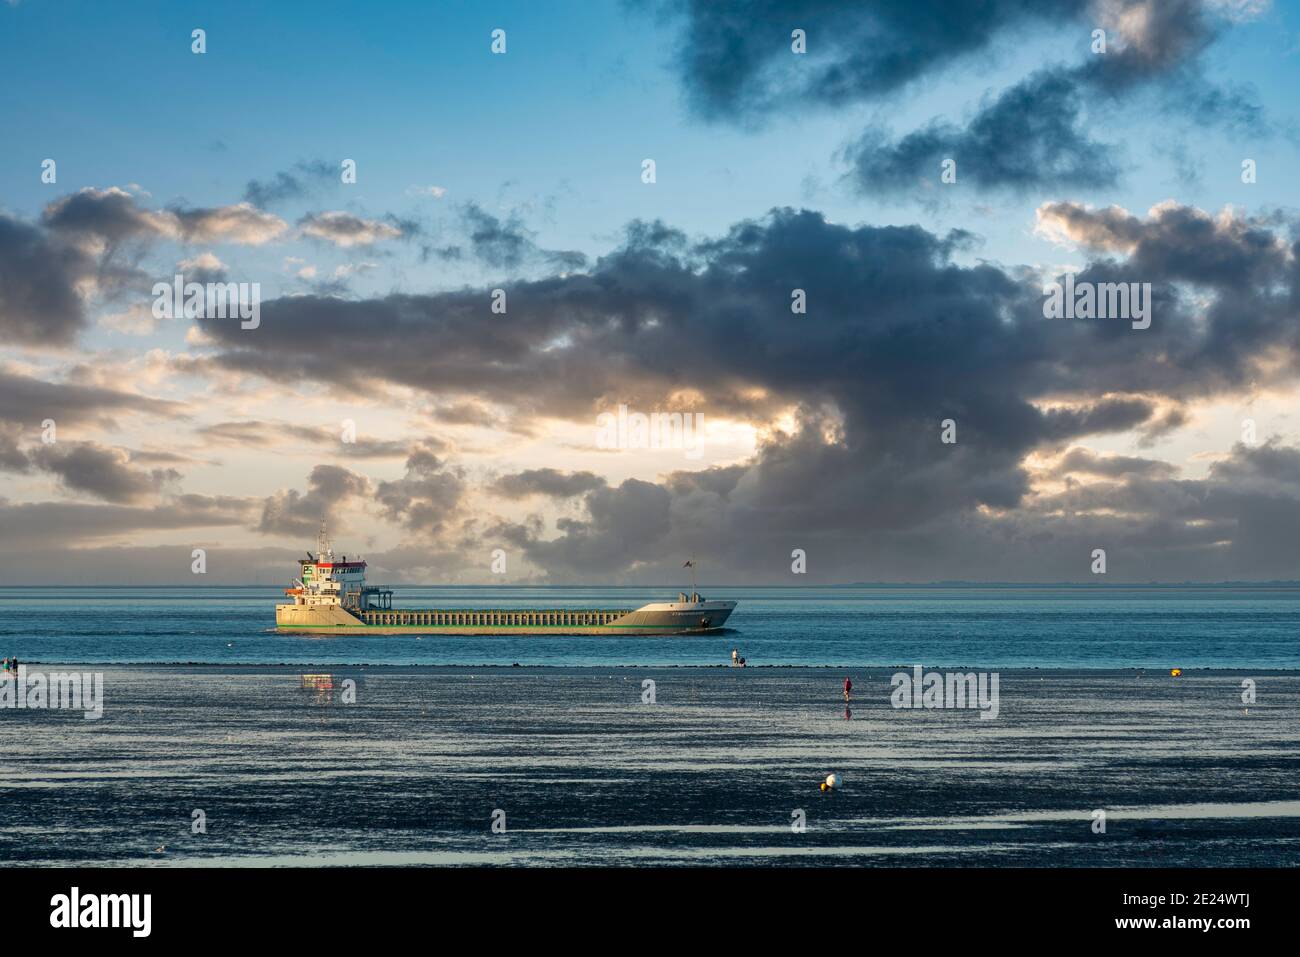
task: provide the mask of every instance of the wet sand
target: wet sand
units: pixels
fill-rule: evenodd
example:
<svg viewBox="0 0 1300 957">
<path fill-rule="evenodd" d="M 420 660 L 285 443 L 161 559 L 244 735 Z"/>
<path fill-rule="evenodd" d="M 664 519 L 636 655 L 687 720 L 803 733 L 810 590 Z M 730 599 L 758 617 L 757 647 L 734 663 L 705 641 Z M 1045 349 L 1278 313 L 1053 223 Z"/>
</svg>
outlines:
<svg viewBox="0 0 1300 957">
<path fill-rule="evenodd" d="M 902 710 L 890 705 L 890 667 L 857 671 L 849 716 L 840 695 L 843 672 L 814 668 L 333 668 L 335 691 L 302 690 L 301 667 L 233 666 L 44 666 L 32 669 L 103 671 L 105 706 L 99 721 L 61 710 L 0 710 L 0 861 L 22 864 L 269 865 L 299 864 L 576 865 L 1277 866 L 1300 860 L 1300 673 L 1188 672 L 1181 677 L 1127 672 L 1001 671 L 998 718 L 984 721 L 977 710 Z M 832 771 L 841 775 L 842 788 L 824 794 L 817 785 Z M 1258 701 L 1242 705 L 1244 677 L 1256 680 Z M 356 703 L 344 703 L 343 678 L 356 679 Z M 1094 833 L 1094 811 L 1106 810 L 1106 833 Z M 191 832 L 196 808 L 206 816 L 206 833 Z M 654 681 L 655 704 L 642 703 L 645 679 Z M 504 833 L 491 830 L 496 811 L 504 812 Z"/>
</svg>

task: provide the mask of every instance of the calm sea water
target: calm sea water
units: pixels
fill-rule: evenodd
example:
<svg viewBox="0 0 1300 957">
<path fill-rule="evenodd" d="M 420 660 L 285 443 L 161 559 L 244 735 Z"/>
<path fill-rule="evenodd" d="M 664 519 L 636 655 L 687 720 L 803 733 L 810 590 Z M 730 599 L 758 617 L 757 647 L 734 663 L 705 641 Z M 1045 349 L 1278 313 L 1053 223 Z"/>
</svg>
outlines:
<svg viewBox="0 0 1300 957">
<path fill-rule="evenodd" d="M 721 588 L 707 594 L 740 601 L 726 632 L 703 637 L 533 636 L 504 637 L 388 636 L 324 637 L 278 635 L 271 631 L 279 588 L 100 588 L 96 587 L 0 588 L 0 654 L 46 662 L 320 664 L 712 665 L 726 663 L 734 646 L 754 665 L 880 665 L 920 663 L 930 666 L 1137 668 L 1300 668 L 1300 588 L 1255 586 L 1124 587 L 985 587 Z M 664 588 L 402 587 L 394 603 L 400 607 L 627 607 L 671 597 Z"/>
</svg>

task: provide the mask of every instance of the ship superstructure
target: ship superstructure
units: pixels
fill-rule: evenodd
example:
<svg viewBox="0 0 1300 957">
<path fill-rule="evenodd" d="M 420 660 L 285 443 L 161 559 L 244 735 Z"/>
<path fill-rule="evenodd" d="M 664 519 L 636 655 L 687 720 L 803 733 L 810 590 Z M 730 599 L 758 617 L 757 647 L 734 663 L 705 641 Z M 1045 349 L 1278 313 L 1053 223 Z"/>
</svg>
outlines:
<svg viewBox="0 0 1300 957">
<path fill-rule="evenodd" d="M 414 633 L 465 635 L 556 634 L 568 635 L 591 634 L 651 635 L 696 634 L 721 629 L 738 603 L 704 599 L 693 586 L 691 593 L 679 593 L 676 601 L 652 603 L 633 609 L 549 608 L 524 609 L 458 608 L 421 609 L 393 608 L 393 589 L 367 585 L 365 578 L 366 561 L 336 557 L 323 523 L 314 552 L 299 560 L 300 574 L 284 593 L 293 601 L 276 605 L 276 622 L 278 631 L 317 634 L 359 633 L 378 634 Z"/>
</svg>

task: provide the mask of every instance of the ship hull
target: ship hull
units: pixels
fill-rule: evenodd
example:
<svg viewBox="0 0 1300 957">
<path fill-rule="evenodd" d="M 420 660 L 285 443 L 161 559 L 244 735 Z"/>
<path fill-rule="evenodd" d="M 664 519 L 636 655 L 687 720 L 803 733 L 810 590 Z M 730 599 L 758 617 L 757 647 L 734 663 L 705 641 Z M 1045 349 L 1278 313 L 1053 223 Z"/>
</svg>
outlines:
<svg viewBox="0 0 1300 957">
<path fill-rule="evenodd" d="M 538 635 L 619 635 L 632 636 L 705 634 L 722 629 L 736 602 L 709 601 L 692 603 L 666 603 L 630 610 L 547 609 L 543 610 L 465 609 L 394 609 L 351 612 L 337 605 L 277 605 L 277 632 L 323 635 L 355 634 L 378 635 L 411 634 L 481 636 Z"/>
</svg>

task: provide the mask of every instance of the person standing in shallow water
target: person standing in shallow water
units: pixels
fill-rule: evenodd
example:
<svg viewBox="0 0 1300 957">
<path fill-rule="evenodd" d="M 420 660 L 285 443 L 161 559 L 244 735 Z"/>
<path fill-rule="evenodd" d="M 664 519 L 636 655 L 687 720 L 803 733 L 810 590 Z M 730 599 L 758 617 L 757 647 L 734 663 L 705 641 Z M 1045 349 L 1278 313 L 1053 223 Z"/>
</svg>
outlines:
<svg viewBox="0 0 1300 957">
<path fill-rule="evenodd" d="M 843 687 L 843 696 L 845 701 L 847 702 L 851 699 L 852 683 L 851 678 L 846 676 Z"/>
</svg>

